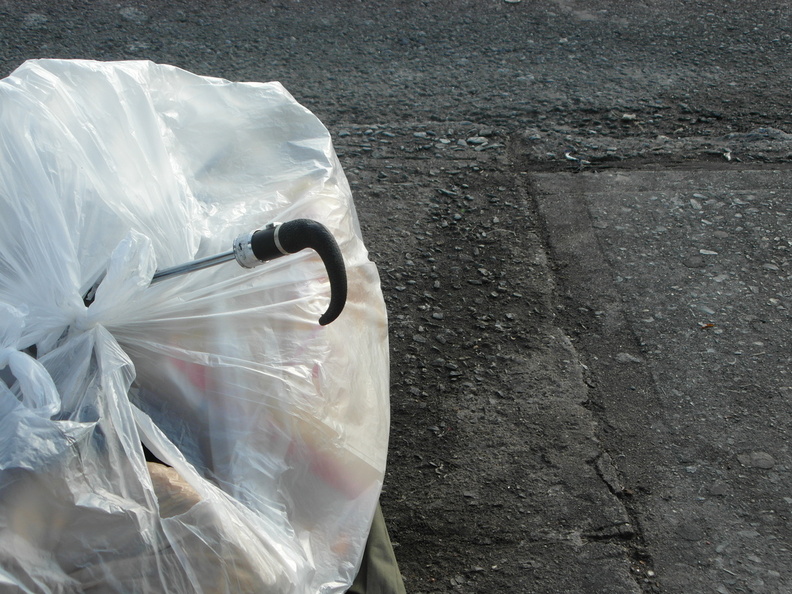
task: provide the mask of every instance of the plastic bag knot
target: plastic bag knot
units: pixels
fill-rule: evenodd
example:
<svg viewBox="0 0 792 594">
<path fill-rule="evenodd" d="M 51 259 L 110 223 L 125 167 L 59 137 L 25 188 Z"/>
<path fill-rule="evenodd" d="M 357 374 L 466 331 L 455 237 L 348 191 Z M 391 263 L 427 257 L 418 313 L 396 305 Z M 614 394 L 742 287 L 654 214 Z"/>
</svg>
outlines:
<svg viewBox="0 0 792 594">
<path fill-rule="evenodd" d="M 95 327 L 98 323 L 95 315 L 91 315 L 91 311 L 87 307 L 83 307 L 75 312 L 75 316 L 70 327 L 72 331 L 81 333 L 86 332 Z"/>
</svg>

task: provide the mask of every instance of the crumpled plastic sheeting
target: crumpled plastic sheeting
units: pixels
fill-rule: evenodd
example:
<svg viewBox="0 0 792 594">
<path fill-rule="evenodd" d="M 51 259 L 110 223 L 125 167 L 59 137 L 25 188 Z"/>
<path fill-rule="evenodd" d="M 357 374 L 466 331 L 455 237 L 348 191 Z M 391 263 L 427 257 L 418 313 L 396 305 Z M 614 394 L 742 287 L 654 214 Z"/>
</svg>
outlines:
<svg viewBox="0 0 792 594">
<path fill-rule="evenodd" d="M 345 592 L 358 567 L 384 474 L 388 435 L 387 321 L 377 273 L 363 245 L 351 193 L 325 127 L 276 83 L 231 83 L 151 62 L 29 61 L 0 83 L 0 372 L 0 583 L 27 592 Z M 309 249 L 247 271 L 233 262 L 148 286 L 155 270 L 229 250 L 235 237 L 271 222 L 310 217 L 326 225 L 338 241 L 347 265 L 349 296 L 343 315 L 324 328 L 317 321 L 329 299 L 329 286 L 321 259 Z M 173 477 L 147 471 L 141 442 L 172 468 Z M 157 498 L 189 491 L 191 499 L 174 506 Z M 86 309 L 82 297 L 102 277 L 94 302 Z"/>
</svg>

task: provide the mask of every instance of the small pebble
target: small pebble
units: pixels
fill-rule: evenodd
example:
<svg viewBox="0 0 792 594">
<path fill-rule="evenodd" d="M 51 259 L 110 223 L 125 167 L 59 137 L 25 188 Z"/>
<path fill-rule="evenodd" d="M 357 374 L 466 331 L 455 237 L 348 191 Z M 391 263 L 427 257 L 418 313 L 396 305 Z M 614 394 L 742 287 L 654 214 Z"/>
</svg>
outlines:
<svg viewBox="0 0 792 594">
<path fill-rule="evenodd" d="M 744 466 L 757 468 L 765 470 L 768 470 L 773 468 L 775 464 L 774 458 L 768 453 L 760 451 L 756 451 L 758 452 L 744 453 L 737 456 L 739 462 Z"/>
<path fill-rule="evenodd" d="M 717 483 L 710 486 L 710 491 L 711 495 L 716 496 L 722 496 L 726 494 L 727 489 L 725 484 L 721 483 Z"/>
<path fill-rule="evenodd" d="M 616 360 L 621 363 L 642 363 L 643 361 L 642 359 L 629 353 L 621 352 L 616 355 Z"/>
</svg>

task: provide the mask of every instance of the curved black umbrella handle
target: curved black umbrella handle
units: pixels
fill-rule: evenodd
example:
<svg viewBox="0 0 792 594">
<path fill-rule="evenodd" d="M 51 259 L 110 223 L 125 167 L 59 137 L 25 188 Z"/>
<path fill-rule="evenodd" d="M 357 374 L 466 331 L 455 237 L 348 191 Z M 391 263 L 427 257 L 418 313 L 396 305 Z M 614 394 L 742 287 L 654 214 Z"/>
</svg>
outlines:
<svg viewBox="0 0 792 594">
<path fill-rule="evenodd" d="M 348 293 L 346 270 L 342 254 L 334 237 L 324 225 L 309 219 L 297 219 L 284 223 L 272 223 L 265 228 L 241 235 L 234 240 L 232 250 L 156 271 L 151 280 L 152 284 L 174 277 L 211 267 L 233 260 L 246 268 L 252 268 L 268 261 L 309 248 L 314 249 L 323 260 L 331 286 L 331 296 L 329 306 L 319 320 L 320 325 L 327 325 L 336 319 L 344 309 Z M 86 308 L 93 302 L 98 288 L 104 277 L 102 274 L 84 297 Z"/>
<path fill-rule="evenodd" d="M 326 227 L 317 221 L 306 219 L 297 219 L 283 223 L 274 223 L 263 229 L 238 237 L 234 242 L 234 255 L 240 265 L 249 268 L 268 261 L 309 248 L 313 249 L 321 257 L 327 272 L 331 289 L 330 303 L 326 311 L 319 319 L 320 325 L 327 325 L 336 319 L 344 308 L 347 297 L 347 277 L 342 253 L 334 237 Z"/>
</svg>

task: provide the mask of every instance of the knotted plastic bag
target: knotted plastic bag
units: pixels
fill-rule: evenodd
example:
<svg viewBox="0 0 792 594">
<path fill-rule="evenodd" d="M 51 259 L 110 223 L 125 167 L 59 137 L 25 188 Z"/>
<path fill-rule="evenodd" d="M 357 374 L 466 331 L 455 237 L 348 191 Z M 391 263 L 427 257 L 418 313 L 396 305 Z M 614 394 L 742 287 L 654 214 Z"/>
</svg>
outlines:
<svg viewBox="0 0 792 594">
<path fill-rule="evenodd" d="M 351 193 L 325 127 L 276 83 L 232 83 L 149 62 L 29 61 L 0 83 L 0 466 L 0 586 L 28 592 L 344 592 L 352 582 L 360 561 L 384 474 L 388 435 L 387 321 L 377 273 L 363 245 Z M 156 270 L 226 251 L 240 233 L 299 217 L 324 223 L 337 240 L 346 264 L 350 292 L 342 315 L 327 327 L 316 323 L 328 300 L 328 283 L 321 259 L 309 249 L 247 271 L 233 262 L 149 285 Z M 166 465 L 146 465 L 142 443 Z M 99 282 L 94 301 L 88 308 L 83 298 Z"/>
</svg>

